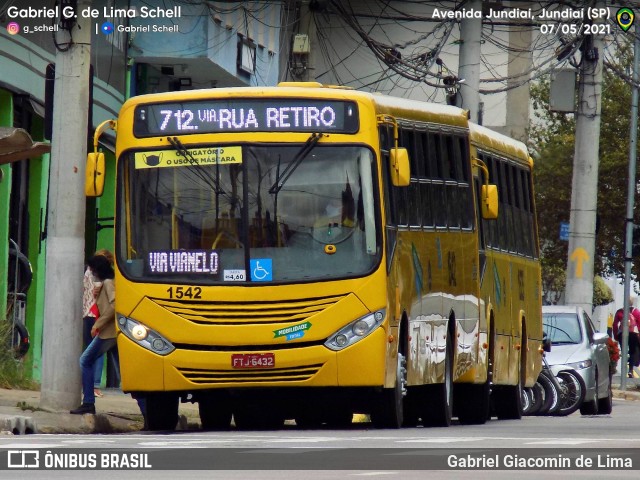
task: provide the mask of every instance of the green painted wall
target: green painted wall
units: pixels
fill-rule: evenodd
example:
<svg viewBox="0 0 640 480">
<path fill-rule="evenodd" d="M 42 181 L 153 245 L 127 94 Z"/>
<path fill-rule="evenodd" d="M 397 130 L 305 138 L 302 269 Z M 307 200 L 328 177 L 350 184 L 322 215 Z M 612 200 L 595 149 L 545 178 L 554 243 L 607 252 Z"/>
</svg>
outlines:
<svg viewBox="0 0 640 480">
<path fill-rule="evenodd" d="M 29 187 L 28 208 L 30 213 L 29 218 L 29 239 L 27 256 L 32 264 L 33 272 L 33 281 L 27 293 L 26 323 L 30 336 L 31 345 L 29 354 L 25 360 L 32 373 L 32 380 L 41 381 L 41 364 L 42 356 L 45 278 L 46 240 L 42 239 L 42 234 L 44 230 L 47 210 L 47 201 L 50 155 L 46 154 L 39 158 L 29 159 Z M 32 129 L 30 133 L 34 141 L 43 141 L 43 120 L 35 116 L 32 121 Z"/>
<path fill-rule="evenodd" d="M 0 166 L 0 270 L 0 319 L 4 319 L 6 315 L 8 256 L 8 239 L 9 213 L 12 173 L 10 164 Z M 13 102 L 11 93 L 0 89 L 0 126 L 10 127 L 13 126 Z"/>
</svg>

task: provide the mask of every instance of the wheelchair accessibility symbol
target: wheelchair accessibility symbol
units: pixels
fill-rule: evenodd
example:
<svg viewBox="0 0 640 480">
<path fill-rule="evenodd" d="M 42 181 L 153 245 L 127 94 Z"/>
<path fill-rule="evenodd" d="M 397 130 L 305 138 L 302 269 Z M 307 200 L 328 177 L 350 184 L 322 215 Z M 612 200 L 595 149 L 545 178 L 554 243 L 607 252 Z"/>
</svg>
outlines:
<svg viewBox="0 0 640 480">
<path fill-rule="evenodd" d="M 251 281 L 257 282 L 268 281 L 272 281 L 272 259 L 264 259 L 251 259 L 250 261 Z"/>
</svg>

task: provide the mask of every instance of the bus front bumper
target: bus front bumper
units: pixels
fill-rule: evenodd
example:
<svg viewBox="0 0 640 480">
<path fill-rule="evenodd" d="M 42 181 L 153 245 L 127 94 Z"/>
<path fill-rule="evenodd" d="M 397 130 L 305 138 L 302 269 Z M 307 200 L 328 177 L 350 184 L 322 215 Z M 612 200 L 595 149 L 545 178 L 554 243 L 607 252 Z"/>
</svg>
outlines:
<svg viewBox="0 0 640 480">
<path fill-rule="evenodd" d="M 227 350 L 210 351 L 183 349 L 178 348 L 166 356 L 161 356 L 142 347 L 122 334 L 118 335 L 118 343 L 123 391 L 128 392 L 190 391 L 207 389 L 273 387 L 383 387 L 385 379 L 385 358 L 387 354 L 387 338 L 384 327 L 379 327 L 368 336 L 341 351 L 335 352 L 321 345 L 296 347 L 295 342 L 283 349 L 280 345 L 272 350 L 266 349 L 258 351 L 251 349 L 243 350 L 237 347 Z M 270 358 L 268 367 L 260 365 Z"/>
</svg>

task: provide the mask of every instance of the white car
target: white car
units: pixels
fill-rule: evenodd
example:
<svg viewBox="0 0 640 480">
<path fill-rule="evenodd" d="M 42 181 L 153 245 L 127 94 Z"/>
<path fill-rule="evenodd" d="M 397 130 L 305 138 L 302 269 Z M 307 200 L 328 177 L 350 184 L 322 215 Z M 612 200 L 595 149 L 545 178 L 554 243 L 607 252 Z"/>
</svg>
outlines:
<svg viewBox="0 0 640 480">
<path fill-rule="evenodd" d="M 579 409 L 582 415 L 610 414 L 612 410 L 612 397 L 609 353 L 606 344 L 608 337 L 606 333 L 597 332 L 590 317 L 581 307 L 575 306 L 542 306 L 544 331 L 551 341 L 551 351 L 545 354 L 549 365 L 567 365 L 573 368 L 583 379 L 586 391 L 585 400 Z"/>
</svg>

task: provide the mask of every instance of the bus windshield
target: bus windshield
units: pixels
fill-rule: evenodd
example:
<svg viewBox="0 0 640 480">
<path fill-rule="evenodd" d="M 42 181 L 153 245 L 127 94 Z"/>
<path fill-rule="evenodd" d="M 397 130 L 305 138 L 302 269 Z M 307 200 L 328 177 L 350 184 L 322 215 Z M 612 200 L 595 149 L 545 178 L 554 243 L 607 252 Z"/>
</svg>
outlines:
<svg viewBox="0 0 640 480">
<path fill-rule="evenodd" d="M 302 159 L 299 153 L 306 144 L 209 145 L 185 149 L 182 145 L 170 150 L 125 152 L 120 159 L 119 212 L 116 237 L 119 265 L 124 275 L 133 280 L 149 282 L 196 284 L 200 285 L 263 282 L 289 283 L 354 277 L 368 274 L 378 263 L 381 255 L 379 218 L 374 203 L 375 163 L 372 151 L 361 146 L 316 144 Z M 287 178 L 280 188 L 272 188 L 288 170 Z"/>
</svg>

